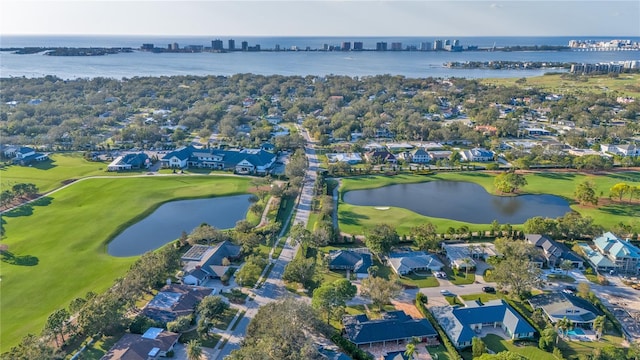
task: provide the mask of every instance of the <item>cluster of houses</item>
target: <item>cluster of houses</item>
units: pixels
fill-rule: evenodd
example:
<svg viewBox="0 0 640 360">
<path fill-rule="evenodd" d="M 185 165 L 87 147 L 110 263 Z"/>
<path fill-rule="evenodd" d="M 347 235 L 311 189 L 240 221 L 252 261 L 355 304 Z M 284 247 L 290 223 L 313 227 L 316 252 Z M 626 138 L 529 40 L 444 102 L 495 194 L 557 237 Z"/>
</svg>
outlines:
<svg viewBox="0 0 640 360">
<path fill-rule="evenodd" d="M 353 165 L 365 161 L 376 164 L 396 164 L 400 160 L 409 163 L 424 164 L 437 162 L 439 160 L 449 160 L 454 151 L 443 150 L 443 145 L 438 143 L 387 143 L 383 145 L 378 143 L 369 143 L 363 148 L 366 150 L 363 154 L 355 153 L 336 153 L 326 154 L 330 163 L 343 162 Z M 472 162 L 489 162 L 494 161 L 496 154 L 492 151 L 482 148 L 473 148 L 465 150 L 457 150 L 460 156 L 461 161 Z"/>
</svg>

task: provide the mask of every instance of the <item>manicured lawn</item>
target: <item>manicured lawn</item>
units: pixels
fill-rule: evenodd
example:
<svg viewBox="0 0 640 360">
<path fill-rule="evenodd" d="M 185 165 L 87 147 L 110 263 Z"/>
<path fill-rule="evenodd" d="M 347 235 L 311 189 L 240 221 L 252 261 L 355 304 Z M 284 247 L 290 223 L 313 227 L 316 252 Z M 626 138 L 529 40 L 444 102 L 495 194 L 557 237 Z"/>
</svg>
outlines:
<svg viewBox="0 0 640 360">
<path fill-rule="evenodd" d="M 555 282 L 574 283 L 576 280 L 572 277 L 567 275 L 561 274 L 550 274 L 546 276 L 549 281 Z"/>
<path fill-rule="evenodd" d="M 495 193 L 493 183 L 495 174 L 485 172 L 462 172 L 458 173 L 438 173 L 429 175 L 363 176 L 342 179 L 341 195 L 338 211 L 340 229 L 344 232 L 357 235 L 364 234 L 367 229 L 383 223 L 394 225 L 399 235 L 408 234 L 410 229 L 426 221 L 432 221 L 440 233 L 451 227 L 458 228 L 466 224 L 472 231 L 489 230 L 489 224 L 474 224 L 446 219 L 426 217 L 404 208 L 392 207 L 386 210 L 378 210 L 371 206 L 356 206 L 342 202 L 342 196 L 346 191 L 381 187 L 394 184 L 411 183 L 439 180 L 464 181 L 476 183 L 482 186 L 490 193 Z M 563 173 L 541 172 L 526 175 L 528 185 L 523 188 L 520 194 L 549 194 L 561 196 L 568 200 L 572 209 L 579 212 L 583 215 L 592 217 L 596 223 L 608 228 L 620 222 L 631 223 L 640 216 L 640 203 L 616 202 L 608 201 L 609 190 L 615 184 L 621 182 L 636 186 L 640 185 L 640 172 L 611 173 L 607 175 L 596 175 L 580 173 Z M 577 185 L 585 180 L 591 180 L 595 185 L 597 195 L 602 194 L 602 203 L 597 207 L 580 205 L 573 202 L 573 193 Z M 521 224 L 513 224 L 515 229 L 522 229 Z"/>
<path fill-rule="evenodd" d="M 457 305 L 458 305 L 462 306 L 463 304 L 458 298 L 458 297 L 454 295 L 455 296 L 444 296 L 446 301 L 452 306 Z"/>
<path fill-rule="evenodd" d="M 199 340 L 201 347 L 213 348 L 217 345 L 221 338 L 221 336 L 217 334 L 213 333 L 209 333 L 209 335 L 205 337 L 200 337 L 195 329 L 194 330 L 184 333 L 180 336 L 179 342 L 185 344 L 192 340 Z"/>
<path fill-rule="evenodd" d="M 560 74 L 553 74 L 527 78 L 525 83 L 521 84 L 516 84 L 517 78 L 493 79 L 495 78 L 481 80 L 481 82 L 506 86 L 514 86 L 524 88 L 529 87 L 533 87 L 557 93 L 575 93 L 576 91 L 590 93 L 596 93 L 600 94 L 604 91 L 612 92 L 615 91 L 619 93 L 619 96 L 625 96 L 640 97 L 640 92 L 636 86 L 640 81 L 640 74 L 620 74 L 618 78 L 613 78 L 607 75 L 587 77 L 588 81 L 575 81 L 561 78 Z"/>
<path fill-rule="evenodd" d="M 503 351 L 511 351 L 520 354 L 528 359 L 545 360 L 557 360 L 553 355 L 538 348 L 535 342 L 528 343 L 518 342 L 518 345 L 514 345 L 513 341 L 507 341 L 494 334 L 489 334 L 482 339 L 488 348 L 497 353 Z"/>
<path fill-rule="evenodd" d="M 118 232 L 151 212 L 162 203 L 173 199 L 228 195 L 246 193 L 250 179 L 238 177 L 196 177 L 172 176 L 166 177 L 122 178 L 110 179 L 91 179 L 80 182 L 58 192 L 38 205 L 26 206 L 3 215 L 6 234 L 3 242 L 15 256 L 29 257 L 28 266 L 1 264 L 2 294 L 0 301 L 2 316 L 0 320 L 2 352 L 17 344 L 22 337 L 29 333 L 39 334 L 48 315 L 56 309 L 66 307 L 73 298 L 82 297 L 89 291 L 100 292 L 111 286 L 114 279 L 123 275 L 137 257 L 115 258 L 106 254 L 106 243 Z"/>
<path fill-rule="evenodd" d="M 460 295 L 460 299 L 461 298 L 466 301 L 480 300 L 483 303 L 485 303 L 492 300 L 500 299 L 500 296 L 496 294 L 486 293 L 478 293 L 476 294 Z"/>
<path fill-rule="evenodd" d="M 426 275 L 422 275 L 411 274 L 400 277 L 400 281 L 404 284 L 416 286 L 420 288 L 433 287 L 437 287 L 440 285 L 437 279 L 432 274 Z"/>
<path fill-rule="evenodd" d="M 84 159 L 80 153 L 69 153 L 67 154 L 52 154 L 49 161 L 34 164 L 31 167 L 25 166 L 12 165 L 4 168 L 0 168 L 0 184 L 3 189 L 9 188 L 16 183 L 33 183 L 39 188 L 39 192 L 44 193 L 50 191 L 63 185 L 63 181 L 70 179 L 76 179 L 89 176 L 98 175 L 116 175 L 116 173 L 110 173 L 106 172 L 107 162 L 91 162 Z M 138 174 L 141 172 L 128 172 L 120 174 L 125 175 Z"/>
<path fill-rule="evenodd" d="M 238 310 L 234 308 L 230 308 L 226 310 L 225 310 L 220 320 L 215 320 L 213 324 L 214 327 L 218 329 L 225 330 L 228 328 L 231 322 L 235 316 L 238 312 Z"/>
</svg>

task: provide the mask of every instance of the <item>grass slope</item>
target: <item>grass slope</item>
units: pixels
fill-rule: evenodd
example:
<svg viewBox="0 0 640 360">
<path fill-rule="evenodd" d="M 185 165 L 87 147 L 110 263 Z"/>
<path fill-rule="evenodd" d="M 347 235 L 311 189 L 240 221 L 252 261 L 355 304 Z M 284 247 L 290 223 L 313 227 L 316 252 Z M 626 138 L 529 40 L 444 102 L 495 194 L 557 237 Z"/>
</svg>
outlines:
<svg viewBox="0 0 640 360">
<path fill-rule="evenodd" d="M 108 164 L 104 162 L 90 162 L 84 159 L 80 153 L 66 153 L 62 154 L 51 154 L 51 160 L 40 163 L 36 163 L 30 167 L 14 165 L 0 168 L 1 186 L 4 189 L 10 188 L 13 184 L 20 183 L 33 183 L 39 188 L 39 192 L 45 193 L 63 185 L 63 181 L 71 179 L 76 179 L 89 176 L 102 175 L 130 175 L 140 172 L 107 173 L 106 168 Z"/>
<path fill-rule="evenodd" d="M 433 222 L 441 233 L 449 227 L 457 228 L 463 225 L 467 225 L 473 230 L 489 230 L 489 224 L 474 224 L 439 218 L 429 218 L 403 208 L 392 207 L 387 210 L 378 210 L 373 207 L 351 205 L 342 202 L 342 195 L 347 191 L 381 187 L 394 184 L 411 183 L 439 180 L 464 181 L 473 182 L 482 186 L 489 192 L 495 194 L 493 183 L 495 174 L 480 172 L 463 172 L 459 173 L 440 173 L 428 176 L 420 175 L 399 175 L 390 177 L 382 176 L 366 176 L 342 179 L 341 195 L 338 211 L 340 230 L 352 234 L 363 234 L 365 229 L 370 228 L 381 223 L 387 223 L 395 226 L 399 234 L 407 234 L 411 228 L 427 220 Z M 585 216 L 591 216 L 596 222 L 606 228 L 618 223 L 623 222 L 636 227 L 640 226 L 640 204 L 624 202 L 607 202 L 597 207 L 589 206 L 581 206 L 573 201 L 573 193 L 577 185 L 585 180 L 591 180 L 595 185 L 597 194 L 602 196 L 604 201 L 608 196 L 610 188 L 615 184 L 621 182 L 636 186 L 640 185 L 640 172 L 621 172 L 598 175 L 580 173 L 544 172 L 526 174 L 528 185 L 521 190 L 520 194 L 551 194 L 563 197 L 569 201 L 571 208 Z"/>
<path fill-rule="evenodd" d="M 251 179 L 236 177 L 200 177 L 172 176 L 166 177 L 105 179 L 91 179 L 80 182 L 60 191 L 38 205 L 26 206 L 4 215 L 6 236 L 2 243 L 8 245 L 10 252 L 17 256 L 28 257 L 32 266 L 22 266 L 3 263 L 0 269 L 2 292 L 0 303 L 2 314 L 0 321 L 2 353 L 17 344 L 22 337 L 28 333 L 39 334 L 48 315 L 56 309 L 68 306 L 69 302 L 76 297 L 84 296 L 88 291 L 101 291 L 109 287 L 115 278 L 123 275 L 136 258 L 115 258 L 106 254 L 106 243 L 119 231 L 147 215 L 162 203 L 175 199 L 226 195 L 246 193 Z"/>
</svg>

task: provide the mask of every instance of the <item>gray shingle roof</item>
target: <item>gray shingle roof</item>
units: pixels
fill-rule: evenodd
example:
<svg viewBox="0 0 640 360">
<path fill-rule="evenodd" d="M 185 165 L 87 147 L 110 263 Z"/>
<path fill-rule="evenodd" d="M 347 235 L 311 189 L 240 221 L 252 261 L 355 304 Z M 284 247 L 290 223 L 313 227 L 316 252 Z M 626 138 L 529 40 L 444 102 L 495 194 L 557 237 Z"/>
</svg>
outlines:
<svg viewBox="0 0 640 360">
<path fill-rule="evenodd" d="M 414 319 L 407 315 L 402 311 L 394 311 L 383 314 L 383 318 L 370 320 L 366 315 L 347 316 L 343 317 L 343 322 L 348 339 L 355 344 L 364 344 L 407 339 L 414 337 L 428 337 L 438 335 L 427 319 Z"/>
<path fill-rule="evenodd" d="M 579 297 L 561 292 L 543 294 L 532 297 L 529 302 L 533 308 L 542 308 L 545 313 L 554 321 L 565 318 L 574 322 L 592 322 L 597 316 L 602 314 L 598 309 L 586 300 Z"/>
</svg>

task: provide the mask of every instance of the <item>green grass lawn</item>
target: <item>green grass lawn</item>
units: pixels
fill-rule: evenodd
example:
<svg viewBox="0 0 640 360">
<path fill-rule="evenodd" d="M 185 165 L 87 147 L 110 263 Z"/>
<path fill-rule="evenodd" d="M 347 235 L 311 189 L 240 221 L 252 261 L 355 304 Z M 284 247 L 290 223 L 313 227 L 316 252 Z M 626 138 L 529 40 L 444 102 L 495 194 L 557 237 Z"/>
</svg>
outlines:
<svg viewBox="0 0 640 360">
<path fill-rule="evenodd" d="M 492 300 L 500 299 L 500 296 L 496 294 L 488 293 L 478 293 L 476 294 L 460 295 L 460 299 L 461 298 L 465 301 L 469 301 L 478 300 L 478 299 L 483 303 L 485 303 Z"/>
<path fill-rule="evenodd" d="M 458 228 L 466 224 L 472 231 L 489 230 L 489 224 L 472 224 L 448 219 L 427 217 L 403 208 L 392 207 L 387 210 L 378 210 L 371 206 L 356 206 L 342 202 L 342 195 L 347 191 L 381 187 L 394 184 L 413 183 L 438 180 L 465 181 L 476 183 L 482 186 L 490 193 L 494 193 L 494 174 L 482 172 L 462 172 L 458 173 L 438 173 L 431 175 L 411 175 L 405 174 L 393 176 L 361 176 L 342 179 L 342 186 L 340 190 L 340 201 L 338 211 L 340 230 L 350 234 L 364 234 L 366 230 L 384 222 L 395 226 L 397 232 L 401 235 L 409 233 L 410 229 L 426 221 L 432 221 L 440 233 L 451 227 Z M 635 224 L 640 216 L 640 203 L 615 202 L 605 201 L 599 206 L 582 206 L 573 202 L 573 193 L 577 185 L 585 180 L 591 180 L 595 185 L 597 195 L 602 194 L 603 200 L 608 200 L 609 189 L 615 184 L 621 182 L 636 186 L 640 185 L 640 172 L 613 173 L 606 175 L 596 175 L 580 173 L 561 173 L 541 172 L 526 175 L 528 185 L 521 190 L 520 194 L 549 194 L 561 196 L 568 200 L 572 209 L 579 212 L 583 215 L 592 217 L 596 223 L 608 228 L 620 222 L 631 224 Z M 521 224 L 513 224 L 515 229 L 522 229 Z"/>
<path fill-rule="evenodd" d="M 512 341 L 505 340 L 494 334 L 489 334 L 482 339 L 488 348 L 497 353 L 503 351 L 511 351 L 519 354 L 528 359 L 543 360 L 557 360 L 553 355 L 538 348 L 536 342 L 518 342 L 518 345 L 514 345 Z"/>
<path fill-rule="evenodd" d="M 78 360 L 98 360 L 102 358 L 109 350 L 125 333 L 120 333 L 113 336 L 103 336 L 95 341 L 90 345 L 88 345 L 78 358 Z"/>
<path fill-rule="evenodd" d="M 39 192 L 44 193 L 50 191 L 63 185 L 63 181 L 98 175 L 116 175 L 116 173 L 108 173 L 106 170 L 108 163 L 104 162 L 91 162 L 84 159 L 80 153 L 67 153 L 65 154 L 51 154 L 51 160 L 35 164 L 29 167 L 25 166 L 12 165 L 0 169 L 0 186 L 4 189 L 10 188 L 14 183 L 33 183 L 39 188 Z M 125 175 L 137 174 L 141 172 L 126 172 L 120 174 Z"/>
<path fill-rule="evenodd" d="M 594 92 L 600 94 L 604 91 L 611 92 L 617 91 L 620 96 L 625 96 L 640 97 L 640 91 L 637 86 L 640 81 L 640 74 L 621 74 L 616 79 L 606 75 L 586 77 L 587 82 L 564 79 L 558 74 L 554 74 L 527 78 L 525 83 L 521 84 L 516 84 L 517 78 L 511 78 L 497 79 L 493 78 L 481 80 L 481 82 L 492 84 L 507 86 L 514 86 L 523 88 L 532 87 L 558 93 Z"/>
<path fill-rule="evenodd" d="M 118 232 L 145 216 L 161 204 L 173 199 L 228 195 L 246 193 L 250 182 L 250 178 L 232 177 L 156 177 L 101 179 L 92 179 L 80 182 L 58 192 L 36 205 L 28 205 L 2 216 L 6 233 L 3 242 L 14 255 L 31 259 L 24 266 L 1 263 L 2 293 L 0 300 L 2 315 L 0 320 L 2 352 L 17 344 L 22 337 L 29 333 L 39 334 L 48 315 L 58 308 L 66 307 L 73 298 L 82 297 L 89 291 L 100 292 L 111 286 L 114 279 L 123 275 L 137 257 L 115 258 L 106 254 L 106 243 Z"/>
</svg>

